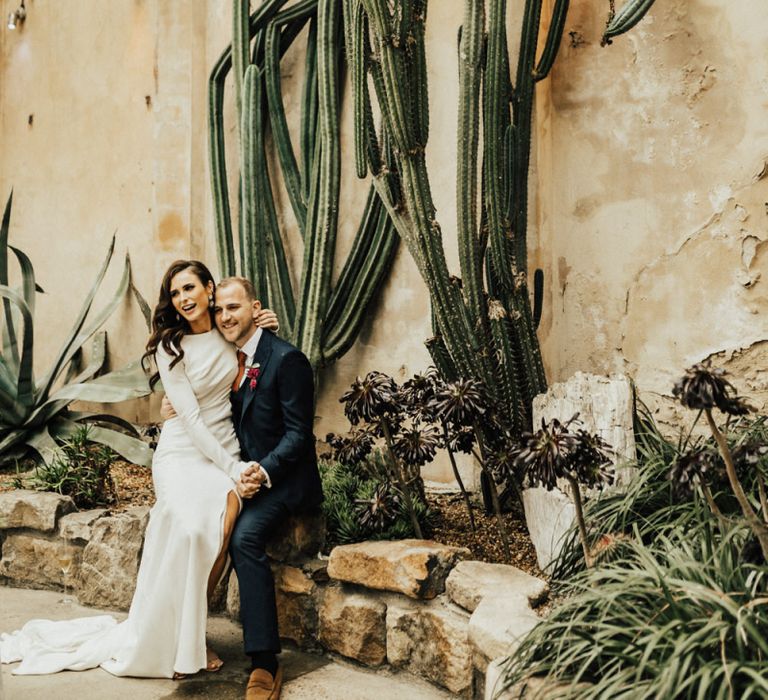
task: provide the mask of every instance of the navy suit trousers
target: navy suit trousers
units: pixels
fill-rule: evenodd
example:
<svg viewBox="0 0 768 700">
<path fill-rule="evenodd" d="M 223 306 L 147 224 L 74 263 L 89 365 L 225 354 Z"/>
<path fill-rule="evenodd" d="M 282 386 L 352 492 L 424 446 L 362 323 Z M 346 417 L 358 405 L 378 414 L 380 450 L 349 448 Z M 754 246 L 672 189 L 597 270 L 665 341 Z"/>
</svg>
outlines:
<svg viewBox="0 0 768 700">
<path fill-rule="evenodd" d="M 253 498 L 243 500 L 243 509 L 236 523 L 230 544 L 230 550 L 239 585 L 241 606 L 240 615 L 243 628 L 245 653 L 249 655 L 262 651 L 281 652 L 275 596 L 274 579 L 265 550 L 267 543 L 278 525 L 285 522 L 289 516 L 288 508 L 275 492 L 264 488 Z"/>
</svg>

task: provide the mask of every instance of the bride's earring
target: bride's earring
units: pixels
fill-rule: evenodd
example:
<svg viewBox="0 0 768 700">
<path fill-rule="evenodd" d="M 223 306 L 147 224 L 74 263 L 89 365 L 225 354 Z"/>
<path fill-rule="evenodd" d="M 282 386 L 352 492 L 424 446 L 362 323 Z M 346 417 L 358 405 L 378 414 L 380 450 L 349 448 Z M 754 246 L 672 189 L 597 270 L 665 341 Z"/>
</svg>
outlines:
<svg viewBox="0 0 768 700">
<path fill-rule="evenodd" d="M 181 320 L 181 318 L 179 314 L 177 313 L 174 315 L 176 316 L 176 320 L 179 321 Z"/>
<path fill-rule="evenodd" d="M 214 303 L 213 296 L 211 295 L 209 295 L 209 307 L 212 308 L 214 307 Z"/>
</svg>

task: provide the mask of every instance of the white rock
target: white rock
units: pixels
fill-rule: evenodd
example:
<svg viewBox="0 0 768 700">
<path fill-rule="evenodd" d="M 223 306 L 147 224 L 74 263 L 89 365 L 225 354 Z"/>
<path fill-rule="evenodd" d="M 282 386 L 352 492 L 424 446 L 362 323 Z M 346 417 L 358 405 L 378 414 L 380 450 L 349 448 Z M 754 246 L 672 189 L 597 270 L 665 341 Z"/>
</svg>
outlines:
<svg viewBox="0 0 768 700">
<path fill-rule="evenodd" d="M 469 560 L 459 562 L 450 573 L 446 581 L 446 591 L 452 601 L 470 612 L 474 611 L 484 596 L 520 595 L 534 606 L 543 602 L 549 594 L 549 587 L 546 582 L 513 566 Z"/>
<path fill-rule="evenodd" d="M 76 510 L 75 504 L 70 497 L 54 493 L 25 490 L 15 490 L 10 492 L 0 493 L 0 529 L 27 528 L 47 532 L 53 532 L 56 528 L 59 517 Z"/>
<path fill-rule="evenodd" d="M 490 660 L 513 653 L 519 644 L 541 619 L 529 607 L 527 597 L 520 595 L 509 595 L 504 597 L 490 596 L 483 598 L 471 616 L 469 622 L 469 640 L 473 650 L 473 662 L 480 670 L 484 670 Z"/>
<path fill-rule="evenodd" d="M 82 540 L 87 542 L 91 536 L 93 524 L 99 519 L 107 515 L 109 511 L 105 509 L 92 509 L 69 514 L 60 518 L 59 523 L 59 535 L 66 540 Z"/>
</svg>

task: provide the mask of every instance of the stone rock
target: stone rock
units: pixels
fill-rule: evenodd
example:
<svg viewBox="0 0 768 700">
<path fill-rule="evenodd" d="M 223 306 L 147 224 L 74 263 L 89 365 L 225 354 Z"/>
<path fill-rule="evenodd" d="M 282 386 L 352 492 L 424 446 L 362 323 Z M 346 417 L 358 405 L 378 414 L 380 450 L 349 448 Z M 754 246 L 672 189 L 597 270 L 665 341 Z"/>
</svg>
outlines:
<svg viewBox="0 0 768 700">
<path fill-rule="evenodd" d="M 83 557 L 78 584 L 78 597 L 81 603 L 106 608 L 126 610 L 130 605 L 134 591 L 149 511 L 149 507 L 135 507 L 122 513 L 100 518 L 93 524 L 90 540 L 83 552 Z"/>
<path fill-rule="evenodd" d="M 469 697 L 471 693 L 473 673 L 472 662 L 472 651 L 468 637 L 468 616 L 463 610 L 437 601 L 419 605 L 414 604 L 406 605 L 394 600 L 388 605 L 386 617 L 387 635 L 387 659 L 392 666 L 405 668 L 412 673 L 422 676 L 460 696 Z"/>
<path fill-rule="evenodd" d="M 481 670 L 485 669 L 490 660 L 513 653 L 523 639 L 541 619 L 530 609 L 527 597 L 520 595 L 488 596 L 482 599 L 471 616 L 469 622 L 469 640 L 474 653 L 473 658 L 474 662 Z"/>
<path fill-rule="evenodd" d="M 327 559 L 314 558 L 301 564 L 301 569 L 311 577 L 314 582 L 321 583 L 327 583 L 330 579 L 328 572 L 328 560 Z"/>
<path fill-rule="evenodd" d="M 317 647 L 316 639 L 318 628 L 318 607 L 315 594 L 317 587 L 310 577 L 298 568 L 286 565 L 274 568 L 275 580 L 275 593 L 278 617 L 278 630 L 281 638 L 291 640 L 301 648 L 312 649 Z"/>
<path fill-rule="evenodd" d="M 240 622 L 240 606 L 239 585 L 236 573 L 233 569 L 229 575 L 226 598 L 226 610 L 229 617 L 236 622 Z"/>
<path fill-rule="evenodd" d="M 302 648 L 314 650 L 317 646 L 316 642 L 318 622 L 317 586 L 306 573 L 297 567 L 274 565 L 272 570 L 275 577 L 275 594 L 278 616 L 278 625 L 280 637 L 292 641 Z M 240 606 L 239 583 L 234 569 L 230 574 L 226 596 L 226 612 L 233 621 L 240 622 Z"/>
<path fill-rule="evenodd" d="M 292 562 L 305 557 L 315 557 L 323 546 L 325 538 L 325 520 L 321 511 L 316 512 L 300 514 L 291 516 L 282 527 L 277 530 L 267 546 L 267 554 L 272 560 L 280 562 Z"/>
<path fill-rule="evenodd" d="M 56 528 L 58 520 L 62 515 L 75 511 L 76 507 L 73 501 L 70 497 L 59 494 L 26 490 L 15 490 L 0 494 L 0 529 L 25 528 L 33 529 L 45 532 L 53 532 Z"/>
<path fill-rule="evenodd" d="M 536 487 L 523 490 L 523 501 L 526 523 L 533 544 L 536 551 L 538 567 L 545 572 L 559 555 L 565 535 L 575 521 L 575 507 L 571 499 L 558 489 L 548 491 L 542 487 Z"/>
<path fill-rule="evenodd" d="M 469 555 L 469 550 L 445 545 L 430 541 L 412 539 L 410 540 L 366 542 L 339 546 L 333 549 L 330 555 L 328 573 L 332 579 L 358 584 L 373 589 L 399 592 L 413 598 L 431 599 L 443 592 L 447 575 L 457 561 Z"/>
<path fill-rule="evenodd" d="M 99 519 L 110 513 L 105 509 L 94 509 L 71 513 L 60 518 L 59 523 L 59 535 L 66 540 L 81 540 L 86 542 L 90 540 L 93 524 Z"/>
<path fill-rule="evenodd" d="M 367 595 L 345 592 L 341 587 L 331 587 L 326 590 L 319 614 L 319 640 L 326 649 L 356 660 L 368 666 L 379 666 L 387 659 L 386 604 Z"/>
<path fill-rule="evenodd" d="M 65 585 L 73 589 L 80 569 L 83 548 L 59 539 L 49 539 L 31 534 L 11 533 L 6 536 L 2 550 L 2 560 L 0 560 L 0 574 L 18 587 L 59 589 Z M 66 577 L 61 568 L 60 559 L 68 555 L 72 559 L 71 567 Z"/>
<path fill-rule="evenodd" d="M 470 560 L 459 562 L 450 573 L 446 581 L 446 592 L 452 601 L 470 612 L 474 611 L 484 596 L 490 595 L 495 597 L 513 594 L 523 596 L 533 607 L 545 601 L 549 593 L 549 587 L 546 582 L 510 565 L 494 564 Z"/>
<path fill-rule="evenodd" d="M 581 427 L 602 437 L 614 450 L 617 467 L 616 482 L 619 486 L 628 482 L 633 469 L 621 465 L 635 458 L 632 388 L 629 381 L 623 374 L 607 377 L 578 372 L 567 381 L 551 386 L 547 392 L 533 399 L 533 422 L 535 426 L 543 419 L 549 421 L 555 418 L 565 422 L 578 412 Z M 525 515 L 532 542 L 536 550 L 539 567 L 545 571 L 559 555 L 564 535 L 575 520 L 575 508 L 570 497 L 560 489 L 550 491 L 537 487 L 523 491 Z"/>
</svg>

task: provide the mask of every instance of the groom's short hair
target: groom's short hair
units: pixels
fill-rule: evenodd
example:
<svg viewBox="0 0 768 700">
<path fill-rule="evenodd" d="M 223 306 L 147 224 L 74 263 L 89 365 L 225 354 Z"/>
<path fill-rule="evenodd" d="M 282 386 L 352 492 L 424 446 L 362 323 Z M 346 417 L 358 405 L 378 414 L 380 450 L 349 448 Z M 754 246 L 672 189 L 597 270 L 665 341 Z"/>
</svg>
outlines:
<svg viewBox="0 0 768 700">
<path fill-rule="evenodd" d="M 221 280 L 217 287 L 219 289 L 231 286 L 237 284 L 242 287 L 249 301 L 255 301 L 257 298 L 255 289 L 251 281 L 244 277 L 238 276 L 231 276 Z"/>
</svg>

